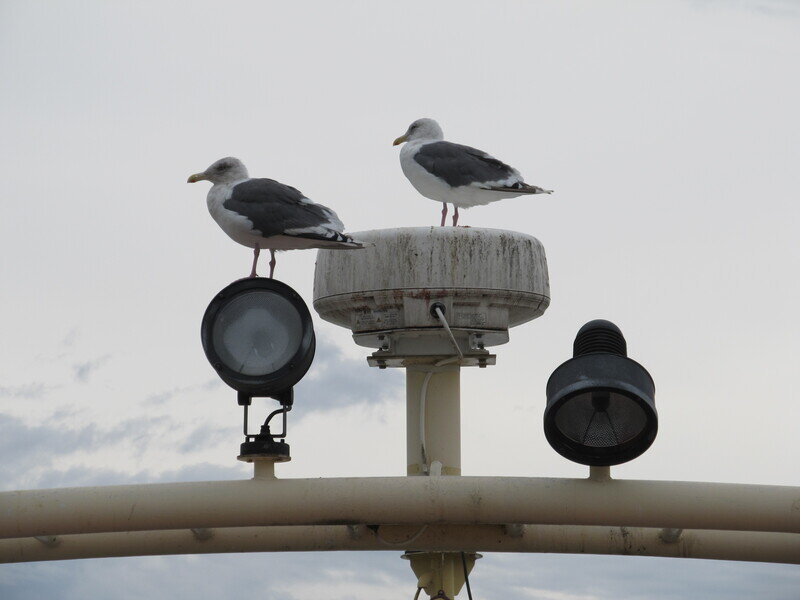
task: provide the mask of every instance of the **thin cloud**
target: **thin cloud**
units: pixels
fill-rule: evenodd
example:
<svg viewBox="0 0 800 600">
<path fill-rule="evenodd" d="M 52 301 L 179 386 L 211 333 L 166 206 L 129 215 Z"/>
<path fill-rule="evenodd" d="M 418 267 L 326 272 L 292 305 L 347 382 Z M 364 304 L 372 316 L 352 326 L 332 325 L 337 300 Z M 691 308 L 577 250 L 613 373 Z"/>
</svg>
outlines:
<svg viewBox="0 0 800 600">
<path fill-rule="evenodd" d="M 141 470 L 133 473 L 105 468 L 78 466 L 63 470 L 48 469 L 43 472 L 36 481 L 35 488 L 51 488 L 85 486 L 129 485 L 134 484 L 234 480 L 246 479 L 252 476 L 252 468 L 242 463 L 224 466 L 204 462 L 184 466 L 178 469 L 168 471 L 158 474 L 148 470 Z"/>
<path fill-rule="evenodd" d="M 7 489 L 36 486 L 51 467 L 56 451 L 60 455 L 93 448 L 97 439 L 97 431 L 93 424 L 76 430 L 69 430 L 57 425 L 28 426 L 20 419 L 5 415 L 0 415 L 0 456 L 4 457 L 0 465 L 0 487 Z"/>
<path fill-rule="evenodd" d="M 44 425 L 27 426 L 20 418 L 0 414 L 0 456 L 4 457 L 0 464 L 0 489 L 38 488 L 65 485 L 91 485 L 121 483 L 129 480 L 131 475 L 103 469 L 88 469 L 78 468 L 71 471 L 56 470 L 53 466 L 55 460 L 77 453 L 99 451 L 114 445 L 124 445 L 129 453 L 136 455 L 142 453 L 154 439 L 163 437 L 163 433 L 171 427 L 172 423 L 167 417 L 143 417 L 125 420 L 108 429 L 103 429 L 91 424 L 75 429 L 68 429 L 54 419 Z"/>
<path fill-rule="evenodd" d="M 78 332 L 77 328 L 72 328 L 64 337 L 60 342 L 60 346 L 70 348 L 74 345 L 78 337 Z"/>
<path fill-rule="evenodd" d="M 323 341 L 320 345 L 313 364 L 308 374 L 295 388 L 295 399 L 303 405 L 304 409 L 318 410 L 335 409 L 364 402 L 377 402 L 389 397 L 401 397 L 404 380 L 400 369 L 390 369 L 382 371 L 376 368 L 366 368 L 366 359 L 351 359 L 336 347 Z"/>
<path fill-rule="evenodd" d="M 739 0 L 739 2 L 733 2 L 729 0 L 693 0 L 693 4 L 699 5 L 705 7 L 713 7 L 726 10 L 735 9 L 756 12 L 770 17 L 779 18 L 795 18 L 800 17 L 800 6 L 796 0 Z"/>
<path fill-rule="evenodd" d="M 31 382 L 16 386 L 0 386 L 0 398 L 21 399 L 29 399 L 27 400 L 41 399 L 50 390 L 55 386 L 49 386 L 40 382 Z"/>
<path fill-rule="evenodd" d="M 202 383 L 178 386 L 159 392 L 152 394 L 145 399 L 145 404 L 157 405 L 161 405 L 178 396 L 199 391 L 208 391 L 216 389 L 222 385 L 220 380 L 216 379 L 211 379 Z"/>
<path fill-rule="evenodd" d="M 186 453 L 193 452 L 200 448 L 211 446 L 228 439 L 235 437 L 237 432 L 241 431 L 241 426 L 237 424 L 237 426 L 225 427 L 220 427 L 209 425 L 203 425 L 196 428 L 186 436 L 185 440 L 178 448 L 179 452 Z"/>
<path fill-rule="evenodd" d="M 108 362 L 111 357 L 109 353 L 93 360 L 75 364 L 73 366 L 74 379 L 82 383 L 87 383 L 91 375 L 106 363 Z"/>
<path fill-rule="evenodd" d="M 519 592 L 536 600 L 602 600 L 602 597 L 592 594 L 576 594 L 554 590 L 538 588 L 521 587 L 516 589 Z"/>
</svg>

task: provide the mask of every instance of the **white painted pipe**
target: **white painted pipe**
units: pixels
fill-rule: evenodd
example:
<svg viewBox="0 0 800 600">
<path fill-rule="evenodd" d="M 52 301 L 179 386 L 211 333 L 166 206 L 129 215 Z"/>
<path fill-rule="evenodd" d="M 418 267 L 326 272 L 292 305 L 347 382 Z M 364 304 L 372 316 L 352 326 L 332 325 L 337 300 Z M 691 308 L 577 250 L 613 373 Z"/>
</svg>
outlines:
<svg viewBox="0 0 800 600">
<path fill-rule="evenodd" d="M 388 478 L 289 479 L 154 484 L 0 492 L 0 538 L 12 538 L 83 533 L 276 525 L 309 525 L 375 523 L 414 524 L 483 524 L 522 523 L 758 531 L 800 533 L 800 487 L 683 482 L 491 477 L 398 477 Z"/>
<path fill-rule="evenodd" d="M 800 564 L 800 534 L 697 530 L 683 532 L 675 543 L 664 542 L 660 529 L 529 525 L 521 527 L 522 535 L 511 536 L 499 525 L 470 526 L 440 525 L 429 527 L 415 538 L 419 528 L 415 526 L 382 526 L 377 536 L 371 529 L 359 528 L 360 535 L 345 526 L 244 527 L 208 530 L 208 537 L 198 537 L 189 530 L 175 530 L 57 536 L 54 543 L 46 544 L 34 538 L 0 540 L 0 562 L 6 563 L 105 557 L 244 552 L 413 550 L 451 552 L 532 552 L 655 556 Z"/>
</svg>

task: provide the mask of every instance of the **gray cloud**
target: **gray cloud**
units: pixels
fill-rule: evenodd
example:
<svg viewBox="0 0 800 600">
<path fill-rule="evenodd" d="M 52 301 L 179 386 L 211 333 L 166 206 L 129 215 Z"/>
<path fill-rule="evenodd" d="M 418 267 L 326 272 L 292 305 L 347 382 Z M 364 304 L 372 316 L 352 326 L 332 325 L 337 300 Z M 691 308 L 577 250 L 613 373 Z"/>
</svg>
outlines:
<svg viewBox="0 0 800 600">
<path fill-rule="evenodd" d="M 62 339 L 59 345 L 66 348 L 71 348 L 75 343 L 78 337 L 78 332 L 77 328 L 71 328 L 67 333 Z"/>
<path fill-rule="evenodd" d="M 89 361 L 73 364 L 73 372 L 76 380 L 82 383 L 87 383 L 92 374 L 106 363 L 112 357 L 109 353 L 96 359 Z"/>
<path fill-rule="evenodd" d="M 642 600 L 656 598 L 660 600 L 683 600 L 687 598 L 702 598 L 706 600 L 743 600 L 756 597 L 774 600 L 788 600 L 795 597 L 800 585 L 800 574 L 793 566 L 716 561 L 657 558 L 542 554 L 538 555 L 493 555 L 485 571 L 479 563 L 474 572 L 473 589 L 500 597 L 523 597 L 541 600 L 615 600 L 622 597 L 628 600 Z M 581 577 L 572 577 L 569 573 L 579 573 Z"/>
<path fill-rule="evenodd" d="M 147 470 L 143 470 L 133 473 L 104 468 L 73 467 L 65 470 L 48 469 L 43 472 L 36 482 L 35 488 L 46 488 L 119 485 L 199 481 L 213 481 L 245 479 L 251 477 L 252 467 L 238 462 L 228 466 L 222 466 L 204 462 L 187 465 L 178 469 L 170 470 L 157 475 Z"/>
<path fill-rule="evenodd" d="M 30 487 L 38 484 L 48 471 L 54 457 L 65 453 L 93 447 L 97 438 L 96 428 L 91 425 L 75 430 L 70 430 L 51 425 L 41 426 L 27 426 L 18 418 L 0 414 L 0 455 L 3 459 L 0 463 L 0 486 L 5 489 L 14 489 L 23 485 Z"/>
<path fill-rule="evenodd" d="M 96 485 L 110 483 L 122 483 L 131 476 L 110 470 L 77 468 L 63 472 L 57 470 L 52 467 L 54 459 L 79 451 L 102 451 L 105 446 L 124 443 L 131 454 L 139 454 L 171 423 L 167 417 L 140 417 L 123 421 L 109 429 L 100 429 L 94 423 L 75 429 L 59 426 L 55 419 L 44 425 L 29 426 L 16 417 L 0 414 L 0 455 L 3 459 L 0 463 L 0 488 L 5 489 L 49 487 L 64 485 Z"/>
<path fill-rule="evenodd" d="M 148 478 L 142 473 L 132 473 L 105 468 L 77 466 L 62 470 L 48 468 L 44 469 L 38 477 L 33 485 L 28 486 L 32 489 L 39 488 L 46 489 L 50 488 L 119 485 L 145 482 Z"/>
<path fill-rule="evenodd" d="M 179 450 L 184 453 L 192 452 L 200 448 L 216 444 L 226 439 L 231 440 L 237 439 L 237 435 L 241 436 L 241 425 L 237 423 L 232 426 L 223 427 L 208 425 L 202 425 L 198 427 L 186 436 L 184 442 L 179 446 Z"/>
<path fill-rule="evenodd" d="M 35 359 L 38 362 L 43 362 L 60 361 L 64 359 L 74 352 L 74 348 L 79 337 L 79 332 L 77 327 L 73 327 L 61 338 L 57 344 L 52 345 L 48 344 L 44 352 L 36 354 Z"/>
<path fill-rule="evenodd" d="M 79 451 L 101 451 L 104 446 L 124 442 L 131 454 L 139 454 L 168 428 L 171 422 L 167 417 L 144 416 L 125 420 L 105 429 L 89 424 L 76 429 L 60 427 L 57 423 L 72 413 L 69 409 L 61 409 L 45 424 L 29 426 L 19 419 L 6 415 L 0 415 L 0 452 L 5 459 L 0 465 L 0 484 L 5 489 L 24 487 L 52 487 L 82 485 L 101 485 L 152 480 L 152 474 L 145 472 L 130 474 L 108 469 L 93 469 L 74 467 L 65 471 L 51 468 L 54 457 Z M 401 392 L 403 376 L 398 372 L 366 369 L 360 360 L 350 359 L 334 346 L 322 343 L 310 373 L 297 387 L 298 406 L 302 407 L 293 418 L 298 419 L 314 410 L 332 409 L 366 401 L 374 401 Z M 229 439 L 239 443 L 239 421 L 220 427 L 204 423 L 187 434 L 178 450 L 187 455 L 197 448 Z M 216 378 L 201 383 L 175 387 L 150 396 L 145 401 L 152 404 L 163 404 L 176 397 L 194 392 L 215 389 L 222 385 Z M 51 388 L 42 383 L 29 383 L 12 387 L 0 387 L 0 397 L 26 400 L 40 398 Z M 76 380 L 87 382 L 94 371 L 110 358 L 106 356 L 75 366 Z"/>
<path fill-rule="evenodd" d="M 408 600 L 413 597 L 415 580 L 407 561 L 401 560 L 399 551 L 371 552 L 239 554 L 151 557 L 5 565 L 0 575 L 0 594 L 5 600 L 56 597 L 66 600 L 82 600 L 90 589 L 93 597 L 116 599 L 148 597 L 158 599 L 178 596 L 200 600 L 252 595 L 254 589 L 261 597 L 297 600 L 314 597 L 324 600 Z M 508 597 L 537 600 L 627 600 L 744 599 L 796 600 L 800 577 L 795 566 L 632 557 L 486 554 L 478 563 L 469 579 L 475 599 L 498 600 Z M 458 598 L 467 598 L 465 589 Z"/>
<path fill-rule="evenodd" d="M 189 597 L 199 599 L 250 597 L 256 591 L 259 597 L 305 600 L 309 582 L 317 581 L 320 588 L 328 587 L 339 592 L 329 592 L 317 597 L 374 600 L 375 596 L 367 596 L 359 592 L 365 589 L 383 593 L 377 596 L 389 600 L 409 600 L 414 594 L 414 579 L 407 562 L 399 558 L 399 552 L 367 553 L 344 553 L 238 554 L 131 558 L 4 565 L 0 575 L 0 596 L 5 600 L 16 600 L 51 597 L 63 600 L 84 600 L 91 589 L 91 597 L 117 599 Z"/>
<path fill-rule="evenodd" d="M 178 396 L 198 391 L 206 391 L 216 389 L 220 387 L 223 383 L 218 379 L 211 379 L 202 383 L 183 386 L 178 386 L 159 392 L 152 394 L 145 399 L 145 403 L 155 405 L 161 405 Z"/>
<path fill-rule="evenodd" d="M 29 400 L 41 398 L 50 390 L 55 386 L 49 386 L 40 382 L 29 382 L 29 383 L 13 386 L 0 386 L 0 398 L 23 399 Z"/>
<path fill-rule="evenodd" d="M 324 340 L 318 346 L 314 362 L 308 374 L 295 388 L 295 400 L 301 415 L 307 411 L 335 409 L 363 402 L 374 402 L 390 397 L 397 397 L 402 393 L 404 382 L 403 373 L 398 369 L 387 369 L 382 371 L 376 368 L 366 368 L 366 359 L 351 359 L 345 356 L 343 352 L 331 344 L 325 344 Z"/>
<path fill-rule="evenodd" d="M 157 477 L 150 479 L 154 482 L 166 483 L 170 482 L 193 481 L 208 481 L 244 479 L 252 477 L 252 466 L 235 460 L 232 464 L 224 466 L 207 463 L 206 462 L 187 465 L 176 470 L 166 471 Z"/>
</svg>

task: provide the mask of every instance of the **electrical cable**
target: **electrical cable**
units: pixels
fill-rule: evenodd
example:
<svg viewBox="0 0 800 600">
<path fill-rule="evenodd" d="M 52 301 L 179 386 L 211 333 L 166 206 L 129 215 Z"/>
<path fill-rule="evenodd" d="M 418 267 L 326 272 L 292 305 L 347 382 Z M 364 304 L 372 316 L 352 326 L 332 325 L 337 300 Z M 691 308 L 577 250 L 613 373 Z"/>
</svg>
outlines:
<svg viewBox="0 0 800 600">
<path fill-rule="evenodd" d="M 435 371 L 427 371 L 420 390 L 420 400 L 419 404 L 420 418 L 420 437 L 422 460 L 422 469 L 425 474 L 430 474 L 427 453 L 425 429 L 427 390 L 430 381 Z M 458 356 L 453 356 L 434 363 L 434 367 L 440 367 L 455 362 L 461 363 L 464 357 L 462 351 L 458 345 L 441 308 L 435 305 L 434 310 L 437 317 L 448 334 L 452 343 L 456 350 Z"/>
<path fill-rule="evenodd" d="M 426 402 L 427 388 L 434 371 L 427 371 L 420 390 L 420 400 L 419 404 L 420 418 L 420 436 L 422 459 L 422 468 L 424 473 L 428 474 L 429 471 L 426 445 L 425 440 L 426 439 L 425 430 Z"/>
<path fill-rule="evenodd" d="M 412 600 L 418 600 L 420 594 L 422 589 L 423 589 L 422 587 L 418 587 L 414 596 L 414 599 Z"/>
<path fill-rule="evenodd" d="M 423 463 L 422 468 L 424 473 L 429 474 L 429 468 L 427 454 L 425 428 L 426 405 L 428 385 L 435 371 L 427 371 L 420 390 L 420 436 L 422 456 Z M 434 363 L 434 367 L 444 366 L 453 362 L 460 361 L 460 357 L 454 356 Z"/>
<path fill-rule="evenodd" d="M 423 524 L 418 532 L 413 535 L 407 539 L 395 542 L 387 540 L 382 537 L 379 532 L 379 528 L 374 528 L 374 533 L 378 540 L 387 545 L 392 546 L 401 546 L 406 544 L 410 544 L 417 540 L 426 530 L 428 526 L 427 524 Z"/>
<path fill-rule="evenodd" d="M 463 354 L 453 334 L 445 317 L 444 312 L 441 307 L 435 304 L 434 308 L 439 320 L 448 334 L 455 348 L 457 353 L 460 360 L 463 359 Z"/>
<path fill-rule="evenodd" d="M 461 555 L 462 563 L 464 574 L 469 600 L 473 600 L 471 590 L 470 584 L 468 576 L 468 572 L 465 554 L 462 550 Z"/>
</svg>

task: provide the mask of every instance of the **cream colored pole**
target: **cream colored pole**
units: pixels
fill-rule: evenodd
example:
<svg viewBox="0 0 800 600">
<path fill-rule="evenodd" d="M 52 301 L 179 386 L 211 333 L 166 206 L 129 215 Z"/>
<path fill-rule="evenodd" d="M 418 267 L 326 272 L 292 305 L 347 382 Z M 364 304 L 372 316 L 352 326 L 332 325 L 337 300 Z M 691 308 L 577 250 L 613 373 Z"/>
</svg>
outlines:
<svg viewBox="0 0 800 600">
<path fill-rule="evenodd" d="M 33 538 L 0 539 L 0 562 L 19 562 L 126 556 L 244 552 L 322 551 L 343 550 L 373 551 L 382 550 L 457 551 L 532 552 L 653 556 L 800 564 L 800 534 L 698 530 L 683 531 L 674 542 L 659 529 L 645 528 L 619 528 L 543 525 L 526 525 L 512 535 L 501 525 L 431 525 L 418 537 L 419 526 L 381 526 L 376 535 L 370 528 L 337 526 L 299 526 L 245 527 L 210 529 L 204 537 L 187 530 L 175 530 L 67 535 L 43 542 Z"/>
<path fill-rule="evenodd" d="M 410 367 L 406 369 L 407 415 L 407 475 L 439 474 L 444 475 L 461 475 L 460 402 L 460 369 L 457 365 L 435 366 L 431 365 Z M 421 410 L 425 412 L 425 421 L 421 423 Z"/>
<path fill-rule="evenodd" d="M 372 524 L 391 523 L 491 524 L 522 523 L 758 531 L 800 533 L 800 487 L 688 482 L 492 477 L 404 477 L 387 478 L 274 479 L 188 483 L 174 483 L 0 492 L 0 538 L 11 538 L 98 532 L 274 525 Z"/>
<path fill-rule="evenodd" d="M 461 474 L 460 405 L 460 367 L 456 365 L 446 365 L 436 363 L 423 366 L 406 367 L 407 403 L 407 474 L 435 477 L 446 476 L 457 476 Z M 425 592 L 432 597 L 441 589 L 448 598 L 454 598 L 463 584 L 464 578 L 456 576 L 454 568 L 456 554 L 437 552 L 416 553 L 404 556 L 410 558 L 412 568 L 419 581 L 426 581 Z"/>
</svg>

